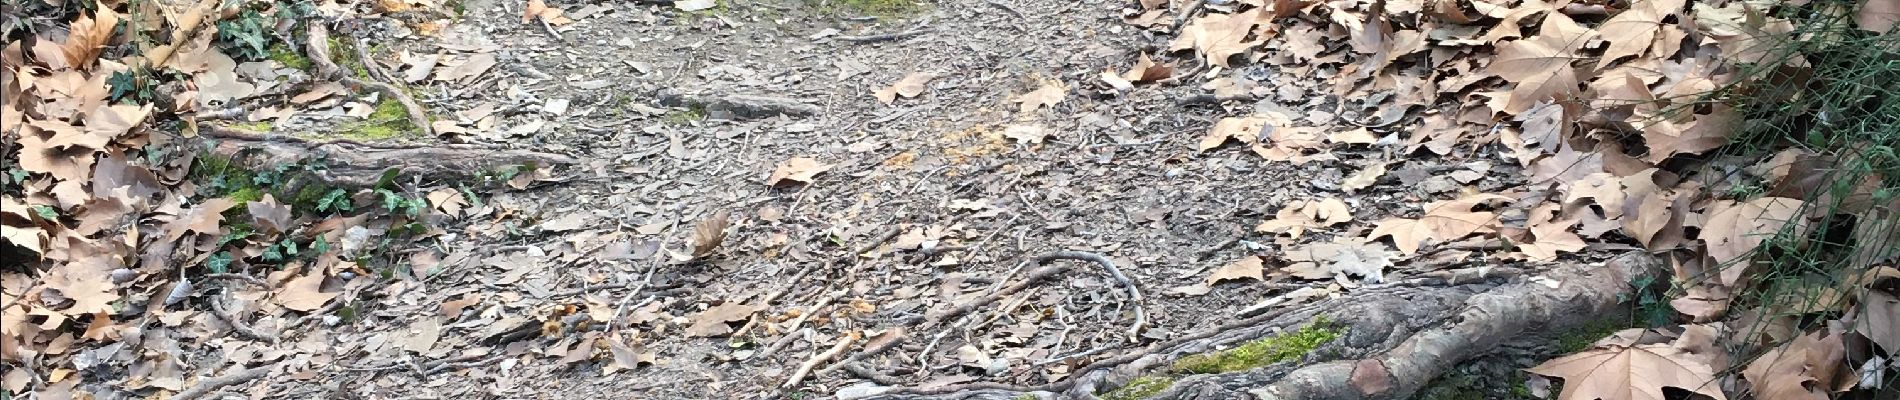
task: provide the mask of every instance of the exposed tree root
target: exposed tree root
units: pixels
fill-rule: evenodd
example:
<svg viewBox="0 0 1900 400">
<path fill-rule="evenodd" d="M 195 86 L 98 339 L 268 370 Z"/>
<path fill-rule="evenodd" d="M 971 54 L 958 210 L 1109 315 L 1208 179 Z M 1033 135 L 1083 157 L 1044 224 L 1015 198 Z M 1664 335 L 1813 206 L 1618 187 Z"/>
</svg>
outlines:
<svg viewBox="0 0 1900 400">
<path fill-rule="evenodd" d="M 357 79 L 338 66 L 331 58 L 328 47 L 330 42 L 328 28 L 320 21 L 311 21 L 307 24 L 306 55 L 315 67 L 315 79 L 321 81 L 325 80 L 334 81 L 353 88 L 366 88 L 381 93 L 385 99 L 399 102 L 404 108 L 412 124 L 424 137 L 434 137 L 434 132 L 430 120 L 425 108 L 397 87 L 387 83 Z M 366 70 L 373 61 L 367 58 L 363 58 L 358 61 L 365 64 Z M 367 54 L 359 50 L 358 54 Z"/>
<path fill-rule="evenodd" d="M 934 399 L 1013 399 L 1028 393 L 1040 397 L 1053 393 L 1060 398 L 1092 399 L 1103 389 L 1113 389 L 1183 356 L 1202 353 L 1304 324 L 1322 315 L 1345 329 L 1343 336 L 1296 360 L 1235 372 L 1184 376 L 1151 399 L 1400 399 L 1409 397 L 1443 372 L 1524 334 L 1564 329 L 1624 312 L 1629 307 L 1620 300 L 1632 292 L 1631 281 L 1662 272 L 1662 262 L 1646 253 L 1631 252 L 1600 266 L 1573 264 L 1528 277 L 1511 273 L 1454 273 L 1408 284 L 1365 288 L 1342 298 L 1275 310 L 1213 329 L 1181 337 L 1078 368 L 1069 379 L 1038 386 L 1022 386 L 985 382 L 929 388 L 895 388 L 875 398 Z M 1510 283 L 1494 284 L 1496 278 L 1511 278 Z"/>
<path fill-rule="evenodd" d="M 209 378 L 201 381 L 197 384 L 182 391 L 170 398 L 177 400 L 193 400 L 208 395 L 221 388 L 246 382 L 260 378 L 268 374 L 276 366 L 272 364 L 248 369 L 213 378 Z"/>
<path fill-rule="evenodd" d="M 212 151 L 254 167 L 259 167 L 319 158 L 327 160 L 327 169 L 316 173 L 321 180 L 334 185 L 367 186 L 375 184 L 388 169 L 398 169 L 406 176 L 434 178 L 466 178 L 478 173 L 508 166 L 529 165 L 544 167 L 578 163 L 576 158 L 557 154 L 469 145 L 441 145 L 429 146 L 368 144 L 349 140 L 317 141 L 285 136 L 262 134 L 221 127 L 206 127 L 200 131 L 202 136 L 220 139 Z"/>
</svg>

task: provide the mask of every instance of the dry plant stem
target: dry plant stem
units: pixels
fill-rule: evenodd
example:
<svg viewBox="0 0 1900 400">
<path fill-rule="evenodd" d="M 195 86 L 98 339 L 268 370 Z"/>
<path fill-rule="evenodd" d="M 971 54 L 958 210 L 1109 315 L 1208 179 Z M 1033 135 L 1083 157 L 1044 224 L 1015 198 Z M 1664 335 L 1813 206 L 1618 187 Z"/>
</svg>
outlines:
<svg viewBox="0 0 1900 400">
<path fill-rule="evenodd" d="M 253 368 L 201 381 L 197 384 L 178 393 L 169 398 L 175 400 L 194 400 L 207 395 L 221 388 L 257 379 L 266 375 L 274 368 L 274 364 Z"/>
<path fill-rule="evenodd" d="M 317 79 L 335 81 L 351 87 L 364 87 L 381 93 L 388 99 L 392 99 L 402 104 L 415 128 L 425 137 L 433 137 L 434 133 L 426 109 L 396 87 L 386 83 L 360 80 L 350 76 L 332 61 L 328 48 L 330 42 L 328 28 L 320 21 L 307 22 L 306 54 L 315 66 Z M 374 61 L 363 57 L 360 61 L 366 64 Z"/>
<path fill-rule="evenodd" d="M 908 31 L 889 34 L 858 36 L 838 36 L 837 40 L 859 44 L 873 43 L 878 42 L 905 39 L 911 37 L 933 32 L 933 28 L 919 28 Z"/>
<path fill-rule="evenodd" d="M 847 290 L 838 290 L 828 294 L 805 312 L 793 319 L 786 330 L 786 334 L 759 353 L 754 359 L 765 360 L 789 344 L 797 338 L 796 332 L 800 325 L 822 309 L 846 294 Z"/>
<path fill-rule="evenodd" d="M 152 48 L 145 56 L 150 66 L 155 69 L 163 66 L 176 54 L 179 46 L 188 42 L 190 38 L 199 31 L 203 24 L 205 17 L 221 4 L 221 0 L 201 0 L 178 19 L 176 27 L 172 30 L 169 44 Z"/>
<path fill-rule="evenodd" d="M 275 335 L 262 332 L 244 323 L 235 315 L 230 312 L 225 305 L 223 300 L 214 298 L 210 300 L 212 308 L 213 314 L 231 326 L 233 332 L 239 336 L 265 342 L 274 343 L 278 342 L 279 338 Z"/>
<path fill-rule="evenodd" d="M 819 372 L 820 376 L 832 373 L 849 365 L 853 365 L 869 357 L 873 357 L 895 347 L 897 345 L 908 341 L 909 335 L 903 335 L 894 339 L 880 343 L 875 346 L 869 346 L 839 362 L 832 365 Z"/>
<path fill-rule="evenodd" d="M 263 280 L 259 278 L 247 275 L 230 273 L 216 273 L 212 274 L 207 274 L 200 276 L 204 279 L 209 280 L 235 280 L 245 282 L 261 288 L 269 288 L 270 285 Z"/>
<path fill-rule="evenodd" d="M 800 365 L 781 387 L 787 389 L 794 387 L 808 376 L 813 368 L 819 364 L 836 357 L 845 351 L 860 338 L 861 333 L 853 331 L 847 335 L 830 349 L 814 356 Z"/>
<path fill-rule="evenodd" d="M 1136 284 L 1124 274 L 1107 258 L 1093 253 L 1070 251 L 1058 251 L 1035 257 L 1028 264 L 1038 265 L 1057 260 L 1089 261 L 1099 265 L 1121 285 L 1125 288 L 1133 307 L 1135 321 L 1128 331 L 1133 340 L 1146 323 L 1146 317 L 1142 305 L 1144 298 Z M 1025 289 L 1044 279 L 1066 271 L 1069 267 L 1065 265 L 1056 265 L 1037 269 L 1031 272 L 1023 281 L 981 298 L 959 306 L 943 314 L 930 319 L 932 321 L 941 321 L 948 318 L 958 317 Z"/>
</svg>

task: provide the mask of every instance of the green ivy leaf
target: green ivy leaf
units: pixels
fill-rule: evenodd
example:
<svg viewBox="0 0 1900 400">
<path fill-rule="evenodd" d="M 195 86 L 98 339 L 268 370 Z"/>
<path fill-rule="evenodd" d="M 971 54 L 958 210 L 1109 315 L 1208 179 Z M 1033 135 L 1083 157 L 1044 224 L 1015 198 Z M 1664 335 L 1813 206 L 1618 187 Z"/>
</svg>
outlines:
<svg viewBox="0 0 1900 400">
<path fill-rule="evenodd" d="M 206 259 L 205 266 L 213 273 L 226 273 L 229 265 L 232 263 L 233 259 L 230 253 L 226 251 L 220 251 Z"/>
<path fill-rule="evenodd" d="M 30 207 L 33 212 L 42 219 L 50 221 L 57 221 L 60 217 L 57 210 L 52 207 L 44 205 L 37 205 Z"/>
</svg>

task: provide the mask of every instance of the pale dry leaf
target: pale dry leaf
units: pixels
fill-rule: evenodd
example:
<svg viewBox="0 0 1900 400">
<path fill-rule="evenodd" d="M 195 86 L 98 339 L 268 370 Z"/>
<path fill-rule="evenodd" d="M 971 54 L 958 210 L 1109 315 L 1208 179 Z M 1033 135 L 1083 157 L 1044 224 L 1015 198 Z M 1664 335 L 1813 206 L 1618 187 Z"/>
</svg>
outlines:
<svg viewBox="0 0 1900 400">
<path fill-rule="evenodd" d="M 914 98 L 926 91 L 929 81 L 935 78 L 935 74 L 920 72 L 913 72 L 905 76 L 891 86 L 875 91 L 873 96 L 886 105 L 892 104 L 898 97 Z"/>
<path fill-rule="evenodd" d="M 1433 231 L 1430 226 L 1417 219 L 1395 218 L 1389 218 L 1378 223 L 1367 239 L 1376 239 L 1389 236 L 1393 239 L 1396 248 L 1405 255 L 1415 254 L 1423 244 L 1434 239 Z"/>
<path fill-rule="evenodd" d="M 1834 398 L 1833 393 L 1851 388 L 1856 377 L 1851 368 L 1846 365 L 1846 350 L 1839 335 L 1828 335 L 1824 329 L 1797 338 L 1758 357 L 1742 371 L 1743 377 L 1748 380 L 1753 393 L 1763 399 L 1826 400 Z"/>
<path fill-rule="evenodd" d="M 1540 34 L 1530 38 L 1511 41 L 1499 45 L 1494 61 L 1489 66 L 1489 72 L 1516 85 L 1510 92 L 1505 106 L 1499 111 L 1514 114 L 1527 110 L 1536 103 L 1553 98 L 1563 99 L 1575 96 L 1581 80 L 1570 62 L 1578 59 L 1576 53 L 1596 32 L 1580 26 L 1562 13 L 1550 13 L 1544 18 Z"/>
<path fill-rule="evenodd" d="M 1717 400 L 1727 399 L 1718 385 L 1714 384 L 1716 377 L 1711 367 L 1705 363 L 1696 361 L 1683 350 L 1668 344 L 1643 344 L 1630 346 L 1607 346 L 1588 350 L 1548 361 L 1525 371 L 1563 379 L 1563 389 L 1557 398 L 1566 400 L 1666 400 L 1663 387 L 1672 387 L 1706 395 Z"/>
<path fill-rule="evenodd" d="M 1708 254 L 1716 265 L 1725 265 L 1738 260 L 1751 252 L 1765 241 L 1780 232 L 1792 222 L 1797 222 L 1798 212 L 1804 203 L 1799 199 L 1775 197 L 1765 197 L 1743 202 L 1723 202 L 1709 207 L 1710 213 L 1702 228 L 1701 236 L 1706 244 Z M 1733 285 L 1739 282 L 1742 268 L 1728 268 L 1723 271 L 1722 280 L 1725 285 Z M 1798 236 L 1800 224 L 1795 227 Z"/>
<path fill-rule="evenodd" d="M 1145 52 L 1140 55 L 1135 67 L 1119 75 L 1120 80 L 1132 83 L 1146 83 L 1171 78 L 1174 69 L 1172 65 L 1158 64 Z"/>
<path fill-rule="evenodd" d="M 1896 23 L 1900 23 L 1900 0 L 1863 0 L 1855 12 L 1855 20 L 1858 27 L 1864 30 L 1877 33 L 1884 33 L 1893 29 Z"/>
<path fill-rule="evenodd" d="M 1230 67 L 1229 58 L 1246 52 L 1265 41 L 1261 39 L 1247 40 L 1253 34 L 1255 26 L 1267 21 L 1261 17 L 1262 8 L 1253 8 L 1243 12 L 1232 14 L 1208 13 L 1185 26 L 1178 37 L 1170 45 L 1169 51 L 1193 49 L 1202 54 L 1208 64 L 1220 67 Z"/>
<path fill-rule="evenodd" d="M 465 295 L 458 299 L 445 301 L 440 304 L 439 313 L 442 316 L 453 320 L 457 318 L 469 307 L 479 304 L 482 300 L 482 296 L 478 294 Z"/>
<path fill-rule="evenodd" d="M 1256 231 L 1263 232 L 1285 233 L 1297 240 L 1308 229 L 1332 226 L 1351 221 L 1352 217 L 1350 207 L 1337 197 L 1315 201 L 1297 201 L 1290 203 L 1279 211 L 1274 219 L 1264 221 L 1255 228 Z"/>
<path fill-rule="evenodd" d="M 777 186 L 787 182 L 810 183 L 817 174 L 824 172 L 831 168 L 831 165 L 823 164 L 812 158 L 796 157 L 782 162 L 767 179 L 766 183 L 770 186 Z"/>
<path fill-rule="evenodd" d="M 108 7 L 98 7 L 92 17 L 81 15 L 70 24 L 67 39 L 60 45 L 60 49 L 68 66 L 84 69 L 93 64 L 110 40 L 119 20 L 117 13 Z"/>
<path fill-rule="evenodd" d="M 1252 279 L 1257 281 L 1264 279 L 1262 261 L 1259 257 L 1251 256 L 1245 256 L 1216 270 L 1206 278 L 1205 285 L 1210 287 L 1222 281 L 1233 280 Z"/>
<path fill-rule="evenodd" d="M 724 335 L 730 333 L 732 329 L 728 322 L 749 318 L 754 313 L 758 311 L 763 307 L 730 301 L 700 312 L 689 319 L 694 322 L 686 330 L 687 335 L 693 337 L 707 337 Z"/>
<path fill-rule="evenodd" d="M 719 210 L 695 225 L 691 242 L 693 250 L 692 257 L 699 258 L 709 256 L 723 243 L 729 223 L 729 210 Z"/>
<path fill-rule="evenodd" d="M 1597 27 L 1603 34 L 1602 40 L 1610 43 L 1600 57 L 1596 68 L 1601 69 L 1624 57 L 1642 56 L 1665 26 L 1662 19 L 1684 8 L 1685 0 L 1652 0 L 1646 1 L 1632 2 L 1630 8 L 1612 17 Z"/>
<path fill-rule="evenodd" d="M 523 9 L 523 14 L 522 23 L 528 23 L 533 22 L 538 19 L 541 22 L 557 26 L 568 24 L 574 22 L 564 15 L 564 11 L 559 8 L 549 6 L 542 0 L 528 0 Z"/>
<path fill-rule="evenodd" d="M 675 7 L 682 11 L 691 12 L 711 9 L 718 6 L 717 0 L 681 0 L 673 3 Z"/>
<path fill-rule="evenodd" d="M 1364 239 L 1348 237 L 1336 237 L 1332 243 L 1314 243 L 1289 249 L 1284 257 L 1292 263 L 1280 270 L 1302 279 L 1322 279 L 1331 278 L 1344 281 L 1356 276 L 1369 283 L 1383 282 L 1383 270 L 1395 265 L 1396 256 L 1382 244 L 1369 242 Z"/>
<path fill-rule="evenodd" d="M 1036 144 L 1040 144 L 1047 135 L 1047 130 L 1041 126 L 1031 125 L 1012 125 L 1005 128 L 1002 133 L 1004 137 L 1010 138 L 1022 143 Z"/>
<path fill-rule="evenodd" d="M 1247 117 L 1229 117 L 1219 120 L 1199 142 L 1198 150 L 1204 152 L 1219 147 L 1230 139 L 1237 139 L 1244 143 L 1252 144 L 1258 141 L 1258 137 L 1262 130 L 1272 119 L 1265 116 L 1251 116 Z"/>
<path fill-rule="evenodd" d="M 1869 290 L 1863 295 L 1856 313 L 1857 319 L 1854 331 L 1866 337 L 1887 351 L 1888 356 L 1900 356 L 1900 296 L 1877 290 Z"/>
<path fill-rule="evenodd" d="M 1387 170 L 1385 162 L 1376 162 L 1346 177 L 1341 181 L 1340 186 L 1346 193 L 1350 194 L 1372 186 L 1377 183 L 1380 177 L 1384 176 Z"/>
<path fill-rule="evenodd" d="M 468 204 L 465 196 L 460 192 L 453 188 L 442 188 L 431 192 L 426 196 L 431 206 L 449 216 L 460 216 L 463 210 Z"/>
<path fill-rule="evenodd" d="M 1067 97 L 1068 87 L 1058 80 L 1050 79 L 1044 81 L 1041 87 L 1036 90 L 1013 97 L 1010 101 L 1019 103 L 1019 113 L 1028 114 L 1044 107 L 1051 107 L 1063 101 Z"/>
<path fill-rule="evenodd" d="M 253 225 L 266 230 L 264 232 L 286 232 L 292 217 L 292 206 L 278 203 L 272 194 L 266 193 L 261 199 L 247 203 L 246 207 L 248 212 L 252 217 Z"/>
<path fill-rule="evenodd" d="M 235 202 L 229 198 L 214 198 L 205 201 L 182 214 L 168 224 L 165 229 L 168 234 L 168 239 L 175 241 L 182 237 L 188 232 L 196 232 L 202 234 L 216 234 L 220 232 L 220 225 L 225 211 L 235 206 Z"/>
<path fill-rule="evenodd" d="M 321 308 L 327 303 L 342 293 L 336 292 L 324 292 L 320 290 L 325 277 L 321 271 L 316 271 L 287 281 L 282 288 L 275 291 L 274 301 L 280 305 L 293 310 L 308 312 Z"/>
</svg>

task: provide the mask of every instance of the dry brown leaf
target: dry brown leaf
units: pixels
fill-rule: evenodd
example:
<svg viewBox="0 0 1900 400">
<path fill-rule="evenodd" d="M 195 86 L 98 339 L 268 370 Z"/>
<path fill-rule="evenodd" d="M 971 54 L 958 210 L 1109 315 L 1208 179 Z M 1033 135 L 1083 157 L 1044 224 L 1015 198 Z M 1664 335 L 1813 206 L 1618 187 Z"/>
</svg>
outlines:
<svg viewBox="0 0 1900 400">
<path fill-rule="evenodd" d="M 787 182 L 810 183 L 817 174 L 824 172 L 831 168 L 831 165 L 823 164 L 812 158 L 798 157 L 782 162 L 767 179 L 766 183 L 771 186 L 777 186 Z"/>
<path fill-rule="evenodd" d="M 1395 247 L 1405 255 L 1415 254 L 1423 244 L 1433 239 L 1433 230 L 1426 224 L 1419 219 L 1396 218 L 1389 218 L 1378 223 L 1366 239 L 1375 240 L 1381 237 L 1389 236 L 1393 239 Z"/>
<path fill-rule="evenodd" d="M 1727 399 L 1716 381 L 1715 373 L 1707 363 L 1696 360 L 1681 348 L 1668 344 L 1642 344 L 1629 346 L 1613 345 L 1587 350 L 1546 362 L 1525 371 L 1541 375 L 1563 378 L 1563 389 L 1558 398 L 1564 400 L 1665 400 L 1663 387 L 1672 387 L 1687 390 L 1721 400 Z"/>
<path fill-rule="evenodd" d="M 219 233 L 224 212 L 234 206 L 235 202 L 229 198 L 214 198 L 205 201 L 182 214 L 166 226 L 165 230 L 168 234 L 168 239 L 175 241 L 182 237 L 188 232 L 196 232 L 202 234 L 215 234 Z"/>
<path fill-rule="evenodd" d="M 564 15 L 564 11 L 558 8 L 548 6 L 543 0 L 529 0 L 524 7 L 522 22 L 527 23 L 533 22 L 537 19 L 548 24 L 558 26 L 574 22 Z"/>
<path fill-rule="evenodd" d="M 1563 14 L 1551 12 L 1544 18 L 1540 34 L 1533 37 L 1499 44 L 1495 60 L 1489 66 L 1490 72 L 1516 85 L 1509 93 L 1507 103 L 1500 111 L 1511 114 L 1523 112 L 1538 102 L 1553 98 L 1564 99 L 1574 96 L 1579 89 L 1580 79 L 1571 63 L 1579 57 L 1575 54 L 1597 32 L 1582 27 Z"/>
<path fill-rule="evenodd" d="M 1269 117 L 1263 116 L 1251 116 L 1249 117 L 1229 117 L 1219 120 L 1200 141 L 1198 147 L 1199 151 L 1204 152 L 1219 147 L 1231 138 L 1237 139 L 1244 143 L 1252 144 L 1256 142 L 1263 127 L 1273 120 Z"/>
<path fill-rule="evenodd" d="M 1173 65 L 1158 64 L 1145 52 L 1140 55 L 1136 65 L 1129 70 L 1119 75 L 1120 79 L 1132 83 L 1145 83 L 1170 78 L 1173 72 Z"/>
<path fill-rule="evenodd" d="M 1751 252 L 1762 243 L 1779 232 L 1791 222 L 1796 221 L 1803 202 L 1796 198 L 1764 197 L 1740 203 L 1724 202 L 1709 206 L 1709 216 L 1703 225 L 1701 236 L 1705 241 L 1708 254 L 1716 265 L 1725 265 L 1738 260 Z M 1722 275 L 1722 284 L 1733 286 L 1740 281 L 1742 268 L 1724 268 Z"/>
<path fill-rule="evenodd" d="M 321 308 L 328 302 L 341 294 L 337 292 L 321 292 L 321 286 L 325 278 L 321 270 L 285 282 L 284 286 L 276 291 L 274 299 L 278 304 L 290 309 L 307 312 Z"/>
<path fill-rule="evenodd" d="M 1286 233 L 1294 239 L 1298 239 L 1308 229 L 1338 225 L 1352 220 L 1351 209 L 1341 200 L 1334 197 L 1316 201 L 1296 201 L 1288 204 L 1277 213 L 1275 218 L 1261 223 L 1254 230 L 1262 232 Z"/>
<path fill-rule="evenodd" d="M 1245 256 L 1216 270 L 1206 278 L 1205 285 L 1210 287 L 1222 281 L 1247 279 L 1264 280 L 1262 260 L 1258 257 L 1252 256 Z"/>
<path fill-rule="evenodd" d="M 657 359 L 656 354 L 645 349 L 644 345 L 637 342 L 629 345 L 620 340 L 609 340 L 609 346 L 614 360 L 612 368 L 629 370 L 636 369 L 643 365 L 652 365 Z M 604 373 L 612 373 L 604 369 Z"/>
<path fill-rule="evenodd" d="M 1037 90 L 1014 97 L 1010 101 L 1020 103 L 1019 113 L 1028 114 L 1042 107 L 1051 107 L 1066 99 L 1068 88 L 1059 80 L 1050 79 L 1044 81 L 1041 87 Z"/>
<path fill-rule="evenodd" d="M 1900 23 L 1900 0 L 1863 0 L 1855 12 L 1855 20 L 1858 27 L 1864 30 L 1879 33 L 1887 32 L 1893 29 L 1896 23 Z"/>
<path fill-rule="evenodd" d="M 59 47 L 68 66 L 81 69 L 85 69 L 97 59 L 113 36 L 112 34 L 119 21 L 118 15 L 108 7 L 97 7 L 94 17 L 80 16 L 71 23 L 67 38 Z"/>
<path fill-rule="evenodd" d="M 691 242 L 693 250 L 692 257 L 699 258 L 709 256 L 717 249 L 726 237 L 726 230 L 729 225 L 729 212 L 725 210 L 720 210 L 707 217 L 695 226 Z"/>
<path fill-rule="evenodd" d="M 693 324 L 686 329 L 686 335 L 693 337 L 707 337 L 724 335 L 730 333 L 732 329 L 727 322 L 745 319 L 763 308 L 755 305 L 748 305 L 735 302 L 727 302 L 718 306 L 713 307 L 691 317 Z"/>
<path fill-rule="evenodd" d="M 1770 351 L 1757 358 L 1742 371 L 1743 377 L 1748 380 L 1753 393 L 1762 399 L 1819 400 L 1828 400 L 1833 398 L 1832 394 L 1852 387 L 1856 376 L 1846 364 L 1846 350 L 1839 334 L 1828 335 L 1826 329 L 1805 335 Z"/>
<path fill-rule="evenodd" d="M 1569 231 L 1570 227 L 1576 225 L 1578 219 L 1558 219 L 1554 209 L 1539 212 L 1548 213 L 1548 218 L 1539 218 L 1530 224 L 1529 231 L 1532 239 L 1518 245 L 1518 250 L 1527 255 L 1530 261 L 1544 261 L 1553 260 L 1561 253 L 1578 251 L 1586 247 L 1587 243 L 1578 235 Z"/>
<path fill-rule="evenodd" d="M 1341 182 L 1340 186 L 1346 193 L 1351 194 L 1374 185 L 1380 177 L 1385 176 L 1387 162 L 1376 162 L 1344 178 Z"/>
<path fill-rule="evenodd" d="M 1856 313 L 1855 332 L 1868 338 L 1887 351 L 1888 356 L 1900 356 L 1900 297 L 1884 291 L 1870 290 L 1863 295 Z"/>
<path fill-rule="evenodd" d="M 1332 243 L 1315 243 L 1289 249 L 1284 257 L 1292 263 L 1279 270 L 1303 279 L 1320 279 L 1333 278 L 1343 281 L 1352 276 L 1357 276 L 1369 283 L 1383 282 L 1383 270 L 1394 265 L 1397 257 L 1381 244 L 1368 242 L 1364 239 L 1348 237 L 1336 237 Z"/>
<path fill-rule="evenodd" d="M 1170 46 L 1169 51 L 1193 49 L 1201 53 L 1209 64 L 1221 67 L 1230 67 L 1229 58 L 1235 55 L 1244 53 L 1265 40 L 1246 40 L 1254 31 L 1254 26 L 1267 21 L 1261 18 L 1262 8 L 1253 8 L 1246 11 L 1234 14 L 1209 13 L 1188 24 Z"/>
<path fill-rule="evenodd" d="M 1664 28 L 1663 18 L 1684 9 L 1685 0 L 1650 0 L 1630 3 L 1630 9 L 1621 12 L 1599 25 L 1597 29 L 1603 33 L 1603 40 L 1610 44 L 1600 57 L 1596 67 L 1600 69 L 1623 57 L 1642 56 L 1657 37 L 1660 30 Z"/>
<path fill-rule="evenodd" d="M 468 294 L 458 299 L 445 301 L 440 304 L 439 313 L 442 316 L 453 320 L 457 318 L 469 307 L 478 304 L 482 301 L 482 296 L 478 294 Z"/>
<path fill-rule="evenodd" d="M 1010 125 L 1003 130 L 1003 136 L 1017 141 L 1021 143 L 1034 144 L 1041 144 L 1044 139 L 1047 135 L 1047 130 L 1041 126 L 1031 125 Z"/>
<path fill-rule="evenodd" d="M 891 86 L 874 92 L 874 96 L 881 102 L 887 105 L 891 104 L 899 97 L 912 98 L 921 95 L 927 88 L 928 82 L 936 77 L 933 73 L 913 72 L 905 76 Z"/>
</svg>

